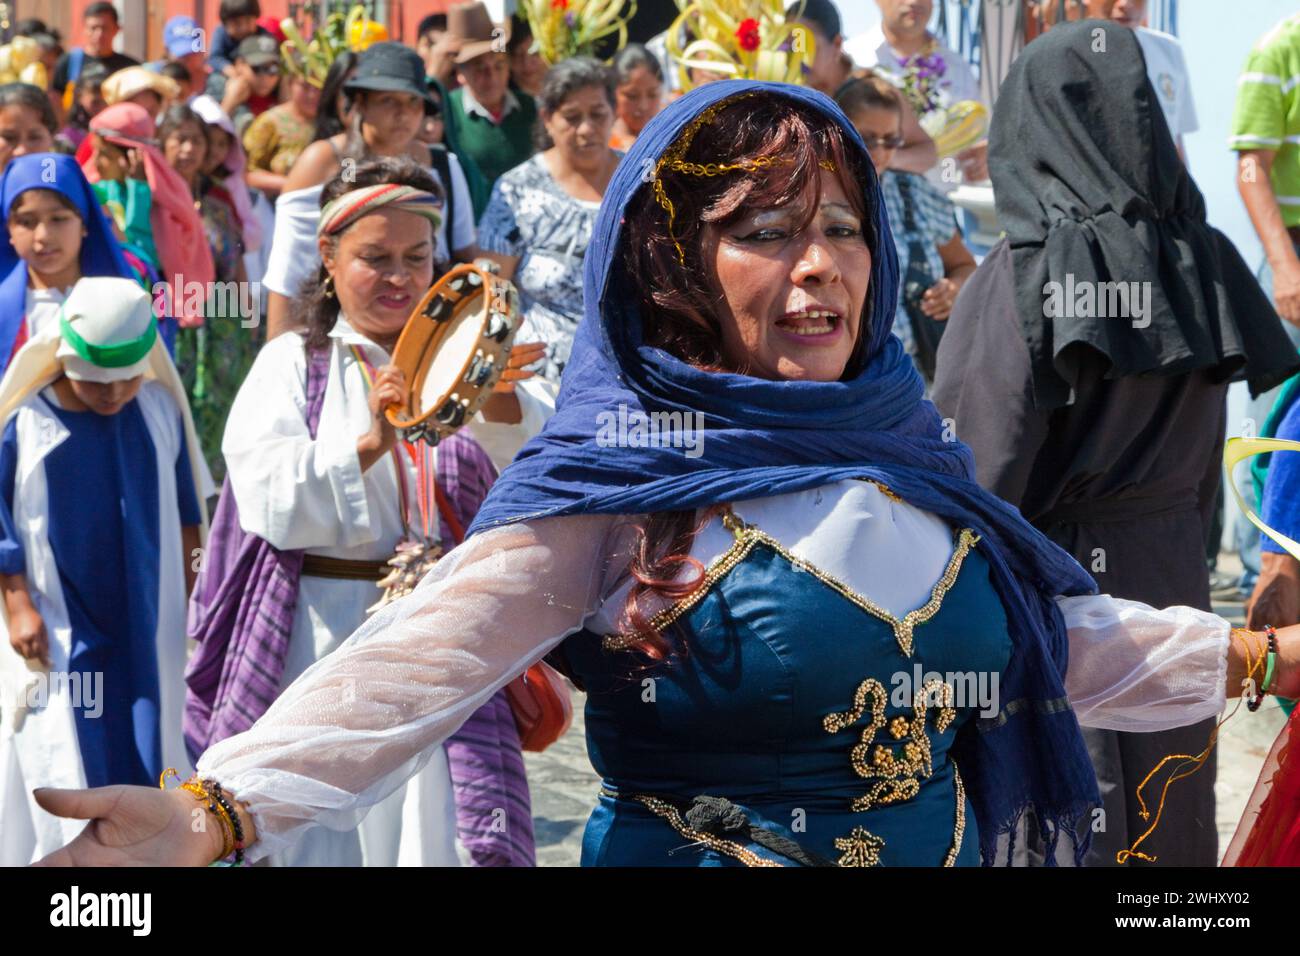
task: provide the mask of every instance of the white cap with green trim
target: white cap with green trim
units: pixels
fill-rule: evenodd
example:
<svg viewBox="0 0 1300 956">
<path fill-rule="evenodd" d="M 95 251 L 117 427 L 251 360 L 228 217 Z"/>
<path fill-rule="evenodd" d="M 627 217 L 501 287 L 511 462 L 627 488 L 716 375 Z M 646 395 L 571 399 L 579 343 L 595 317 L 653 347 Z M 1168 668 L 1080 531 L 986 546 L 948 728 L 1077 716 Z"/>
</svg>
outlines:
<svg viewBox="0 0 1300 956">
<path fill-rule="evenodd" d="M 87 277 L 78 281 L 63 304 L 60 316 L 61 338 L 56 354 L 68 378 L 103 383 L 130 379 L 145 374 L 149 366 L 149 355 L 157 339 L 157 324 L 149 294 L 135 281 L 116 277 Z"/>
</svg>

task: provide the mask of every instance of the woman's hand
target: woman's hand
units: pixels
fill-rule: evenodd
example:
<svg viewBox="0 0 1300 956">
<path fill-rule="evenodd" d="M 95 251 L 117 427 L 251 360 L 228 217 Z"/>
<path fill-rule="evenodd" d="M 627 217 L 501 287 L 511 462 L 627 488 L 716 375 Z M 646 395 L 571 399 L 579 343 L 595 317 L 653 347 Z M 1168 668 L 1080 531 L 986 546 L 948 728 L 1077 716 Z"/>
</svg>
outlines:
<svg viewBox="0 0 1300 956">
<path fill-rule="evenodd" d="M 493 393 L 480 409 L 485 422 L 514 425 L 521 423 L 523 416 L 522 409 L 515 391 L 517 383 L 533 377 L 538 373 L 525 367 L 544 357 L 546 350 L 545 342 L 516 344 L 512 349 L 505 368 L 494 387 Z"/>
<path fill-rule="evenodd" d="M 529 379 L 537 374 L 535 370 L 530 370 L 525 367 L 542 359 L 546 352 L 546 344 L 542 342 L 531 342 L 529 343 L 517 343 L 512 348 L 506 366 L 494 388 L 495 392 L 514 392 L 517 382 Z"/>
<path fill-rule="evenodd" d="M 10 613 L 9 631 L 11 647 L 24 659 L 38 661 L 47 668 L 51 666 L 47 633 L 42 617 L 29 602 L 26 607 Z"/>
<path fill-rule="evenodd" d="M 951 279 L 946 277 L 940 279 L 923 294 L 921 301 L 921 309 L 927 316 L 938 321 L 946 320 L 950 315 L 960 286 Z"/>
<path fill-rule="evenodd" d="M 44 857 L 36 866 L 205 866 L 218 858 L 224 843 L 220 822 L 188 791 L 119 785 L 86 790 L 40 789 L 33 792 L 37 803 L 54 816 L 92 821 L 68 845 Z"/>
<path fill-rule="evenodd" d="M 406 401 L 407 390 L 404 372 L 396 365 L 384 365 L 377 370 L 368 398 L 371 421 L 370 430 L 359 439 L 357 448 L 363 472 L 394 447 L 397 439 L 396 430 L 387 417 L 386 410 L 392 406 L 403 406 Z"/>
</svg>

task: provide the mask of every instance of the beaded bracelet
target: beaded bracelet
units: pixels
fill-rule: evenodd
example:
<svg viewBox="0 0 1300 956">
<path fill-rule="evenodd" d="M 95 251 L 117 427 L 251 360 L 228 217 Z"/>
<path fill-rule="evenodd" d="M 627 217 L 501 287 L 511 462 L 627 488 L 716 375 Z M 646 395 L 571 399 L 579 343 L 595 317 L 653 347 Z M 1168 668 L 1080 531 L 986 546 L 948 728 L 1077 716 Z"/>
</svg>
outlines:
<svg viewBox="0 0 1300 956">
<path fill-rule="evenodd" d="M 245 844 L 241 821 L 235 807 L 227 798 L 219 783 L 215 781 L 208 781 L 216 802 L 222 809 L 231 826 L 235 858 L 234 865 L 238 866 L 243 864 Z"/>
<path fill-rule="evenodd" d="M 1275 628 L 1270 625 L 1265 625 L 1264 629 L 1267 636 L 1268 646 L 1264 679 L 1253 699 L 1249 696 L 1246 701 L 1248 710 L 1252 712 L 1257 711 L 1272 682 L 1278 650 L 1276 632 Z"/>
<path fill-rule="evenodd" d="M 192 794 L 200 803 L 204 803 L 209 813 L 216 818 L 221 828 L 223 845 L 217 861 L 224 860 L 233 853 L 235 857 L 234 866 L 242 865 L 245 846 L 242 824 L 233 805 L 226 797 L 217 781 L 199 779 L 196 775 L 180 784 L 179 788 Z M 160 775 L 159 788 L 164 790 L 168 776 L 180 778 L 175 768 L 169 768 Z"/>
</svg>

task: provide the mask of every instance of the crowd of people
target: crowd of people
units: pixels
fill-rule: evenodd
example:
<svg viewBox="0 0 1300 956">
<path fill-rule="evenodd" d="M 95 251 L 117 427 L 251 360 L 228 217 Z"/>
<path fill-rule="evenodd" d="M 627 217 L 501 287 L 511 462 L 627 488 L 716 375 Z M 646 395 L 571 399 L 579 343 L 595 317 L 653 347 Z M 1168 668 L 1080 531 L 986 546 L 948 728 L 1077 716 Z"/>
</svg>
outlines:
<svg viewBox="0 0 1300 956">
<path fill-rule="evenodd" d="M 222 0 L 211 42 L 191 17 L 166 22 L 163 62 L 142 64 L 114 49 L 118 13 L 107 1 L 85 7 L 82 45 L 66 52 L 39 20 L 16 25 L 48 58 L 49 86 L 0 85 L 0 504 L 0 861 L 207 863 L 227 858 L 281 865 L 533 865 L 535 852 L 517 682 L 542 657 L 586 695 L 587 748 L 604 782 L 583 842 L 585 864 L 968 865 L 982 861 L 1215 864 L 1213 728 L 1227 698 L 1300 695 L 1300 559 L 1242 532 L 1245 580 L 1215 583 L 1250 595 L 1246 629 L 1210 613 L 1228 382 L 1247 379 L 1267 434 L 1300 439 L 1300 183 L 1293 183 L 1300 118 L 1285 72 L 1300 45 L 1300 19 L 1279 25 L 1248 55 L 1233 124 L 1243 197 L 1269 257 L 1264 286 L 1207 218 L 1183 145 L 1198 123 L 1178 40 L 1145 27 L 1143 0 L 1088 0 L 1088 24 L 1057 23 L 1024 47 L 996 94 L 931 29 L 930 0 L 879 0 L 880 28 L 850 39 L 833 0 L 795 0 L 783 20 L 806 44 L 755 20 L 679 59 L 659 39 L 553 55 L 555 22 L 494 21 L 481 1 L 423 18 L 412 48 L 364 18 L 308 36 L 247 0 Z M 481 413 L 436 447 L 406 439 L 385 414 L 407 396 L 393 350 L 425 290 L 456 265 L 486 267 L 518 288 L 521 322 L 505 373 Z M 699 455 L 647 441 L 609 444 L 596 427 L 609 414 L 700 416 Z M 1254 489 L 1266 523 L 1300 539 L 1299 467 L 1277 455 Z M 1165 753 L 1198 755 L 1199 772 L 1171 791 L 1169 817 L 1149 834 L 1139 784 Z M 952 195 L 959 184 L 991 185 L 1002 239 L 988 249 Z M 994 676 L 994 700 L 954 700 L 950 685 L 885 689 L 915 671 Z M 414 594 L 379 602 L 391 558 L 429 556 Z M 217 824 L 188 835 L 157 836 L 197 799 Z M 802 82 L 764 82 L 762 61 Z"/>
</svg>

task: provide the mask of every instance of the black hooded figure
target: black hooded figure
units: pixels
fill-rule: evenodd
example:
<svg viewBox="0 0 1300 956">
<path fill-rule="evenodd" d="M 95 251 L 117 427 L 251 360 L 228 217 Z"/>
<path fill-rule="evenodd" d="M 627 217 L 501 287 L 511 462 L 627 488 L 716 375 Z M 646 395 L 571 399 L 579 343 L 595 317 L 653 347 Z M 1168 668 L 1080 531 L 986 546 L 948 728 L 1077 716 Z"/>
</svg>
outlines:
<svg viewBox="0 0 1300 956">
<path fill-rule="evenodd" d="M 1026 47 L 1001 88 L 990 136 L 990 168 L 1003 238 L 962 289 L 939 351 L 934 401 L 960 438 L 974 448 L 979 483 L 1011 502 L 1095 576 L 1101 592 L 1154 605 L 1211 608 L 1203 544 L 1220 480 L 1228 383 L 1245 378 L 1256 395 L 1284 381 L 1300 364 L 1274 308 L 1229 240 L 1206 222 L 1204 199 L 1180 160 L 1132 31 L 1102 20 L 1059 25 Z M 1094 834 L 1088 865 L 1111 865 L 1151 824 L 1140 815 L 1135 789 L 1166 754 L 1198 754 L 1206 746 L 1213 721 L 1180 729 L 1146 734 L 1084 729 L 1104 800 L 1104 829 Z M 1198 773 L 1172 787 L 1160 827 L 1140 848 L 1163 865 L 1217 864 L 1214 792 L 1214 755 Z M 1170 764 L 1143 794 L 1154 809 Z"/>
</svg>

